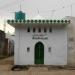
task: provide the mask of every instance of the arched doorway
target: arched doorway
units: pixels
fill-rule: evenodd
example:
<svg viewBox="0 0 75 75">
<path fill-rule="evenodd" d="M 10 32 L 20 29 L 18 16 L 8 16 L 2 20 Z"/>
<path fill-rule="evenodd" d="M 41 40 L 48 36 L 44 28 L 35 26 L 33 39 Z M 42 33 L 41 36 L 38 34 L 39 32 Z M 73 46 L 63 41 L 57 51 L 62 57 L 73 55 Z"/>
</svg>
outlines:
<svg viewBox="0 0 75 75">
<path fill-rule="evenodd" d="M 34 56 L 35 54 L 34 58 L 35 56 L 34 60 L 35 62 L 33 63 L 38 64 L 44 64 L 44 46 L 42 42 L 39 42 L 35 44 L 35 51 L 34 54 L 35 52 Z"/>
</svg>

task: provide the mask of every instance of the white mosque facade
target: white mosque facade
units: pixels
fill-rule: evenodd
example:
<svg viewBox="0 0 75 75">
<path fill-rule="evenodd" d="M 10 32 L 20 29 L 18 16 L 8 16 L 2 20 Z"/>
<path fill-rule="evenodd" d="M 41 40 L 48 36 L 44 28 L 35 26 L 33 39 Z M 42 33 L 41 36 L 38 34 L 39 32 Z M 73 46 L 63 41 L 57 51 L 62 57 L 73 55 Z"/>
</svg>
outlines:
<svg viewBox="0 0 75 75">
<path fill-rule="evenodd" d="M 70 20 L 66 19 L 68 20 L 52 20 L 42 19 L 44 18 L 40 19 L 37 19 L 37 18 L 30 20 L 26 20 L 22 18 L 23 13 L 21 12 L 17 12 L 20 13 L 21 13 L 20 18 L 19 20 L 19 18 L 14 20 L 8 20 L 8 23 L 13 26 L 15 27 L 15 47 L 14 54 L 15 52 L 14 57 L 14 65 L 40 65 L 38 64 L 45 65 L 67 65 L 68 63 L 68 27 L 70 24 Z"/>
</svg>

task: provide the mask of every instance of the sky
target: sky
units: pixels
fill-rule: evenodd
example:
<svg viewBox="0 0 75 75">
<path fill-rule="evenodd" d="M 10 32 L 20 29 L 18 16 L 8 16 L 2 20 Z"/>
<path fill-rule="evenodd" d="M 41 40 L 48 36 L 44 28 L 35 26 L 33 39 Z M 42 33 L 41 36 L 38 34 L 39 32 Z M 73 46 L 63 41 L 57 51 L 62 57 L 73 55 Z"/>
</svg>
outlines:
<svg viewBox="0 0 75 75">
<path fill-rule="evenodd" d="M 39 11 L 39 15 L 45 18 L 46 19 L 61 19 L 65 17 L 66 16 L 75 16 L 75 0 L 0 0 L 0 21 L 1 25 L 0 23 L 0 29 L 3 30 L 3 25 L 4 27 L 3 23 L 4 25 L 4 20 L 10 19 L 14 19 L 14 12 L 16 12 L 20 10 L 20 4 L 21 6 L 21 10 L 26 13 L 26 18 L 29 19 L 30 19 L 38 15 L 38 11 Z M 10 31 L 8 32 L 13 33 L 14 32 L 14 28 L 9 25 L 6 25 L 6 32 Z"/>
</svg>

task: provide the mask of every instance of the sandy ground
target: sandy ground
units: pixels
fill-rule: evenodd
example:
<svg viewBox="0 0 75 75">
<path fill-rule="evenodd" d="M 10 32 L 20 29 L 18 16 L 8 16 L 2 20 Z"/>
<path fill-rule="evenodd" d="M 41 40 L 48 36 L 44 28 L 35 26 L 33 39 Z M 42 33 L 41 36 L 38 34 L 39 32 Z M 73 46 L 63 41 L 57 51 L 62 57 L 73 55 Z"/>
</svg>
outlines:
<svg viewBox="0 0 75 75">
<path fill-rule="evenodd" d="M 61 70 L 62 69 L 58 70 L 54 70 L 52 69 L 53 70 L 48 70 L 45 66 L 44 68 L 40 67 L 30 67 L 29 70 L 25 71 L 26 70 L 18 71 L 11 71 L 11 69 L 13 62 L 13 57 L 11 57 L 1 60 L 0 61 L 0 75 L 75 75 L 75 70 L 63 70 L 65 69 Z"/>
<path fill-rule="evenodd" d="M 11 71 L 3 70 L 5 71 L 0 71 L 0 75 L 75 75 L 75 70 L 53 70 L 49 71 L 41 70 L 43 71 L 40 70 L 39 72 L 38 68 L 35 72 L 35 70 L 33 71 Z"/>
<path fill-rule="evenodd" d="M 14 57 L 12 57 L 14 56 L 3 59 L 0 60 L 0 65 L 8 65 L 6 64 L 10 65 L 13 65 L 14 61 Z"/>
</svg>

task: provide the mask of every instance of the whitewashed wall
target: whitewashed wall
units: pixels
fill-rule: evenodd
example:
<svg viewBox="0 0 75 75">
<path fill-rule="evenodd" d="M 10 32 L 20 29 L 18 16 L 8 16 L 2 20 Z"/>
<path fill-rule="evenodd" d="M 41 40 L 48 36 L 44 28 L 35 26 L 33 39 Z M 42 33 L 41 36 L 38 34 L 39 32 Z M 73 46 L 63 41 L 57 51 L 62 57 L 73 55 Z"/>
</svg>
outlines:
<svg viewBox="0 0 75 75">
<path fill-rule="evenodd" d="M 71 22 L 68 26 L 67 28 L 68 32 L 68 65 L 72 65 L 75 66 L 75 17 L 67 16 L 69 17 L 64 18 L 70 20 Z"/>
<path fill-rule="evenodd" d="M 17 65 L 34 65 L 34 52 L 35 44 L 40 41 L 44 44 L 44 64 L 47 65 L 66 65 L 67 63 L 67 31 L 65 27 L 63 28 L 53 28 L 52 32 L 51 34 L 48 30 L 47 33 L 43 33 L 43 32 L 43 28 L 41 33 L 37 33 L 39 32 L 37 30 L 35 34 L 47 34 L 45 35 L 48 37 L 48 41 L 46 38 L 45 40 L 39 39 L 38 40 L 32 39 L 32 35 L 34 35 L 33 30 L 32 32 L 32 28 L 31 27 L 31 32 L 29 33 L 27 32 L 27 28 L 26 27 L 24 28 L 16 28 L 15 33 L 16 34 L 15 39 L 15 54 L 14 58 L 15 58 L 14 64 Z M 27 52 L 27 47 L 30 47 L 30 52 Z M 48 48 L 51 47 L 51 52 L 48 51 Z"/>
</svg>

